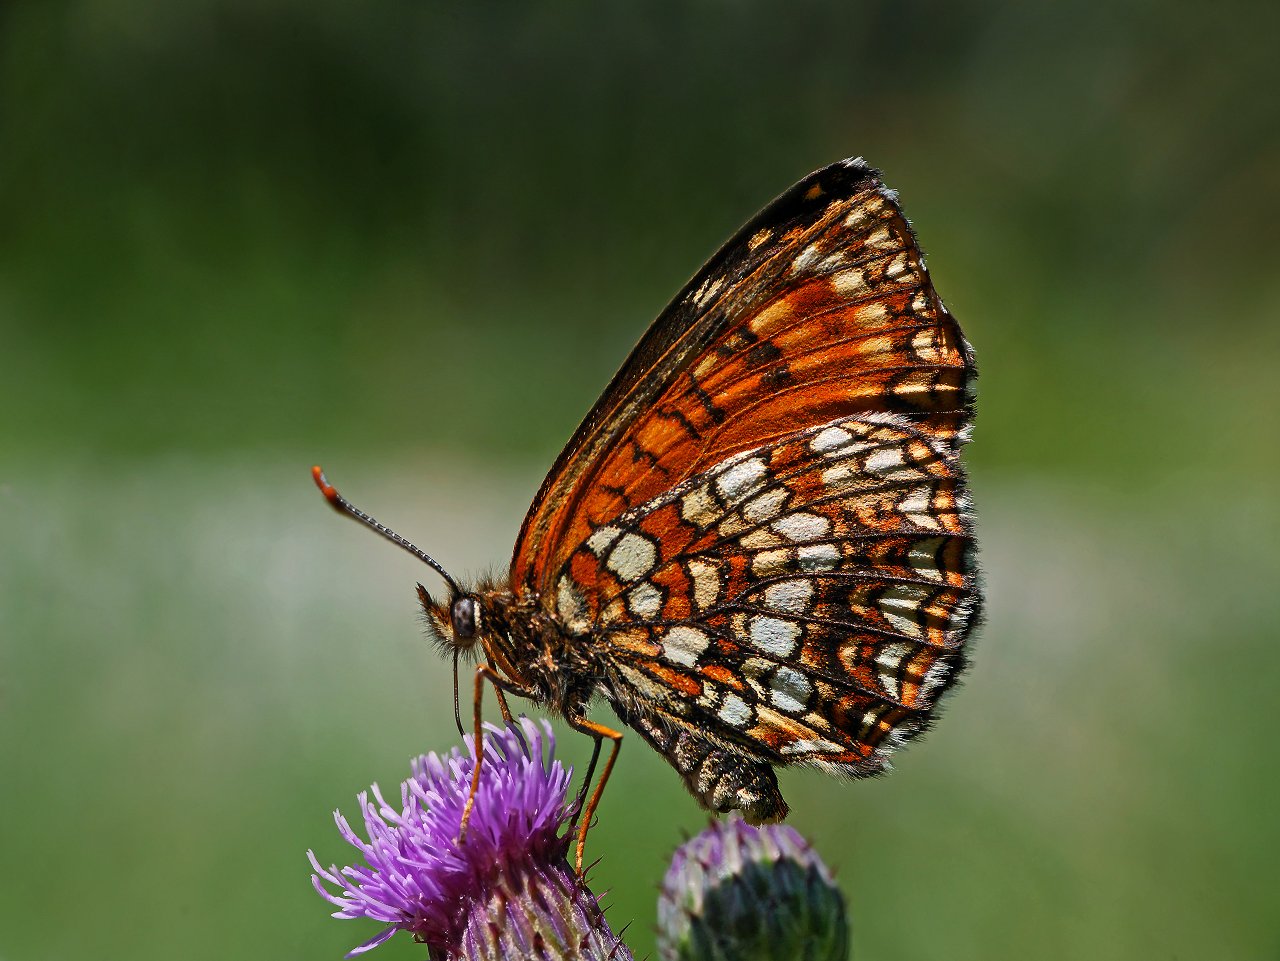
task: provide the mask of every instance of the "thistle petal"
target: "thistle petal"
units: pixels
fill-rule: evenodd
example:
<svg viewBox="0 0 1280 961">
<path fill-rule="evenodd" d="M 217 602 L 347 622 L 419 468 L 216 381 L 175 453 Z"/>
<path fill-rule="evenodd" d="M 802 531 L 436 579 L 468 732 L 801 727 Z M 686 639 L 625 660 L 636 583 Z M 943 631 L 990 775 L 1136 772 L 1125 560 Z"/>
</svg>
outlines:
<svg viewBox="0 0 1280 961">
<path fill-rule="evenodd" d="M 401 807 L 391 805 L 376 784 L 357 797 L 368 840 L 362 839 L 344 816 L 334 812 L 339 835 L 359 852 L 365 864 L 326 867 L 309 851 L 313 887 L 340 910 L 335 917 L 372 919 L 391 925 L 346 955 L 350 957 L 369 951 L 403 929 L 428 946 L 430 957 L 500 961 L 538 957 L 549 959 L 631 959 L 631 954 L 610 929 L 594 896 L 567 863 L 570 812 L 566 803 L 571 774 L 554 756 L 554 738 L 548 725 L 521 718 L 517 727 L 486 726 L 484 758 L 465 841 L 457 841 L 475 766 L 474 739 L 445 756 L 425 755 L 412 762 L 412 776 L 401 785 Z"/>
</svg>

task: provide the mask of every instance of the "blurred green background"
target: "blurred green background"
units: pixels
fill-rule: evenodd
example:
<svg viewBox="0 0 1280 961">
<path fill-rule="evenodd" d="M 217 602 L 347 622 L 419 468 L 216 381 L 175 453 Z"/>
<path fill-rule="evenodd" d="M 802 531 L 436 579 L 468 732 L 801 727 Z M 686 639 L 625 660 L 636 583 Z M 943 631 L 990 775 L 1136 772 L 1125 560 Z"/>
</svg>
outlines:
<svg viewBox="0 0 1280 961">
<path fill-rule="evenodd" d="M 334 0 L 47 0 L 0 7 L 0 960 L 336 958 L 378 928 L 333 920 L 310 887 L 304 851 L 347 858 L 329 816 L 371 781 L 396 784 L 414 753 L 453 745 L 448 669 L 421 638 L 412 588 L 421 566 L 326 510 L 306 473 L 318 461 L 351 498 L 462 573 L 504 568 L 527 502 L 565 439 L 648 322 L 709 253 L 762 204 L 807 172 L 843 156 L 865 155 L 903 195 L 940 289 L 976 347 L 983 374 L 972 466 L 991 601 L 970 674 L 937 729 L 877 782 L 845 784 L 803 773 L 783 777 L 798 826 L 836 867 L 852 905 L 858 959 L 1280 958 L 1277 792 L 1280 409 L 1280 133 L 1272 5 L 889 3 L 351 3 Z M 637 956 L 651 950 L 656 887 L 672 847 L 705 821 L 672 771 L 631 737 L 588 850 Z M 376 952 L 389 961 L 423 956 L 405 937 Z"/>
</svg>

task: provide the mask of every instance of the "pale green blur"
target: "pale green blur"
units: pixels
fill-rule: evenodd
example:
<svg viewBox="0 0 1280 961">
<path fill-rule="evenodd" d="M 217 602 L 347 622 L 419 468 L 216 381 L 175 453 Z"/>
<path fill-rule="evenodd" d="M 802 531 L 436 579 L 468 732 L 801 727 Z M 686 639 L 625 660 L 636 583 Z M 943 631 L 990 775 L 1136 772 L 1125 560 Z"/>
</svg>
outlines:
<svg viewBox="0 0 1280 961">
<path fill-rule="evenodd" d="M 645 326 L 703 259 L 764 202 L 813 168 L 858 153 L 884 170 L 916 225 L 937 285 L 975 345 L 983 377 L 971 464 L 991 600 L 970 673 L 936 729 L 879 782 L 844 784 L 809 773 L 783 777 L 795 824 L 839 872 L 860 961 L 1255 959 L 1280 951 L 1275 879 L 1277 766 L 1280 306 L 1274 8 L 1159 4 L 463 4 L 278 0 L 52 1 L 6 4 L 0 27 L 0 960 L 336 959 L 377 928 L 333 919 L 309 885 L 308 846 L 327 862 L 347 857 L 328 814 L 373 780 L 395 785 L 414 754 L 454 744 L 449 669 L 423 639 L 412 585 L 433 573 L 327 510 L 307 475 L 317 460 L 348 496 L 463 575 L 504 570 L 522 513 L 559 448 Z M 628 738 L 587 853 L 638 958 L 652 951 L 656 890 L 672 848 L 704 821 L 674 773 L 636 737 Z M 383 961 L 424 957 L 406 937 L 376 951 Z M 565 752 L 581 763 L 586 745 L 565 732 Z"/>
</svg>

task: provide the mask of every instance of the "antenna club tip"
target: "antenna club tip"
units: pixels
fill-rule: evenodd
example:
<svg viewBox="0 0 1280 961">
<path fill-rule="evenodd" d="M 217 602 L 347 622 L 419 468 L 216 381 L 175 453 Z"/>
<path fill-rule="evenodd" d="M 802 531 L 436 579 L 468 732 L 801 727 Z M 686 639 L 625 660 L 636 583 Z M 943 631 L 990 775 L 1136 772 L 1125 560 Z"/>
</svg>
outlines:
<svg viewBox="0 0 1280 961">
<path fill-rule="evenodd" d="M 321 467 L 316 465 L 311 468 L 313 480 L 318 488 L 328 501 L 336 507 L 340 504 L 341 498 L 337 490 L 328 481 Z"/>
</svg>

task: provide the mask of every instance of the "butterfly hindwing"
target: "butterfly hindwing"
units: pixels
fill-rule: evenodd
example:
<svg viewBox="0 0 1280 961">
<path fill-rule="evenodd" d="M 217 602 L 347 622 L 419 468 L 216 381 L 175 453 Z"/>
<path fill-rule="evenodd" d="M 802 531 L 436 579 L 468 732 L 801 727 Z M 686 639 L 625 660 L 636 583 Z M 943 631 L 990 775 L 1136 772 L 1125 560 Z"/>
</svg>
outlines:
<svg viewBox="0 0 1280 961">
<path fill-rule="evenodd" d="M 657 712 L 635 716 L 631 724 L 683 777 L 688 788 L 708 809 L 720 811 L 739 810 L 750 823 L 781 821 L 789 810 L 778 788 L 776 776 L 770 763 L 748 759 L 735 747 L 725 747 L 678 719 Z"/>
<path fill-rule="evenodd" d="M 839 773 L 866 774 L 881 769 L 889 749 L 924 726 L 939 695 L 962 666 L 962 645 L 976 615 L 978 597 L 962 475 L 950 443 L 925 434 L 900 415 L 867 415 L 808 428 L 765 448 L 743 452 L 604 526 L 578 551 L 562 580 L 562 594 L 581 577 L 607 598 L 592 632 L 616 666 L 617 703 L 624 717 L 658 712 L 670 722 L 767 763 L 806 763 Z"/>
</svg>

